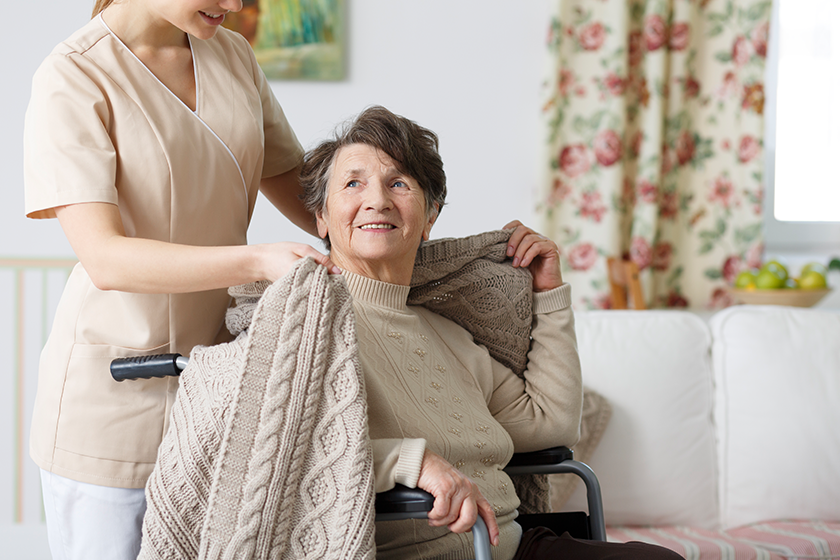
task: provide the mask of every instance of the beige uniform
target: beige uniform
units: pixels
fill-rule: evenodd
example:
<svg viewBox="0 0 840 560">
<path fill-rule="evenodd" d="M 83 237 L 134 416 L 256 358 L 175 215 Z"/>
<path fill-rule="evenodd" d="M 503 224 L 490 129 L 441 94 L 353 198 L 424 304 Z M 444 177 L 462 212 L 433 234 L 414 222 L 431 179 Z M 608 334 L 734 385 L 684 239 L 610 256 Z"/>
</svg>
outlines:
<svg viewBox="0 0 840 560">
<path fill-rule="evenodd" d="M 246 244 L 246 232 L 258 192 L 260 179 L 289 171 L 300 162 L 304 153 L 244 38 L 223 28 L 210 40 L 191 39 L 196 82 L 196 109 L 195 113 L 167 89 L 97 17 L 56 48 L 36 72 L 25 125 L 26 215 L 33 218 L 53 218 L 56 206 L 88 202 L 117 203 L 127 235 L 181 244 L 211 246 Z M 31 437 L 31 456 L 41 468 L 78 481 L 114 487 L 141 488 L 151 472 L 178 384 L 175 378 L 117 383 L 110 378 L 108 365 L 116 357 L 172 352 L 187 354 L 196 344 L 211 344 L 219 334 L 229 300 L 225 290 L 185 294 L 136 294 L 96 289 L 82 265 L 75 266 L 58 307 L 52 331 L 42 355 Z"/>
</svg>

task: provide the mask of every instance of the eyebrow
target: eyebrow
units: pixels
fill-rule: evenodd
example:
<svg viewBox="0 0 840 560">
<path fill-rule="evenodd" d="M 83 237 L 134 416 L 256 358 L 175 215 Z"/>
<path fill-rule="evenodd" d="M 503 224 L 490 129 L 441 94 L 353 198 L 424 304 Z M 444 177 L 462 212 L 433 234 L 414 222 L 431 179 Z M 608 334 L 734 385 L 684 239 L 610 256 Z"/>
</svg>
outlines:
<svg viewBox="0 0 840 560">
<path fill-rule="evenodd" d="M 367 174 L 367 169 L 363 168 L 358 168 L 354 169 L 349 169 L 343 173 L 343 177 L 346 178 L 352 176 L 358 176 Z M 387 169 L 387 175 L 392 176 L 404 176 L 407 174 L 393 166 L 392 166 Z"/>
</svg>

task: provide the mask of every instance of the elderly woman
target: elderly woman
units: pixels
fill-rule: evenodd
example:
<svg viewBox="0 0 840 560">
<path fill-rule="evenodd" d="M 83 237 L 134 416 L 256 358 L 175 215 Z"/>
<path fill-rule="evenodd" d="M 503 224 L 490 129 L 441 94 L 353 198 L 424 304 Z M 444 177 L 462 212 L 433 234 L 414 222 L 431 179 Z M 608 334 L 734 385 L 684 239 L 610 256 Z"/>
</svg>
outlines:
<svg viewBox="0 0 840 560">
<path fill-rule="evenodd" d="M 505 227 L 513 229 L 506 251 L 514 267 L 529 268 L 533 277 L 533 341 L 523 379 L 497 361 L 459 325 L 427 309 L 406 304 L 417 248 L 426 239 L 444 204 L 447 188 L 436 134 L 379 106 L 366 110 L 335 137 L 307 153 L 303 168 L 304 204 L 316 215 L 318 231 L 343 274 L 353 298 L 360 359 L 365 379 L 377 491 L 387 490 L 398 483 L 427 490 L 436 498 L 428 523 L 410 520 L 376 523 L 377 558 L 472 558 L 471 541 L 463 535 L 480 514 L 489 528 L 495 558 L 676 557 L 669 551 L 637 543 L 618 545 L 580 541 L 539 529 L 523 534 L 515 520 L 519 501 L 503 468 L 513 453 L 577 443 L 582 401 L 581 371 L 576 346 L 569 285 L 562 282 L 557 245 L 515 220 Z"/>
</svg>

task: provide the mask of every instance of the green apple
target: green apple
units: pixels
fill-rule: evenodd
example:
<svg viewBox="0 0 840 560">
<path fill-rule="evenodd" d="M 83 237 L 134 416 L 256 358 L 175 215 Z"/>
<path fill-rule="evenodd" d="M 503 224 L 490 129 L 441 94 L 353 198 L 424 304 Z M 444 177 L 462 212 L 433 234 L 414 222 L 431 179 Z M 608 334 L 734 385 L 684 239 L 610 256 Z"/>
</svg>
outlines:
<svg viewBox="0 0 840 560">
<path fill-rule="evenodd" d="M 761 290 L 770 289 L 781 289 L 785 287 L 786 278 L 783 278 L 778 270 L 772 268 L 760 270 L 756 277 L 756 287 Z"/>
<path fill-rule="evenodd" d="M 787 267 L 778 260 L 770 260 L 763 264 L 760 271 L 771 271 L 777 274 L 781 278 L 783 283 L 787 279 L 789 275 Z"/>
<path fill-rule="evenodd" d="M 808 272 L 813 270 L 818 272 L 824 276 L 826 276 L 828 271 L 827 267 L 820 263 L 816 262 L 812 262 L 807 264 L 802 268 L 800 273 L 800 277 L 805 276 Z"/>
<path fill-rule="evenodd" d="M 799 283 L 801 289 L 825 289 L 827 285 L 825 276 L 816 270 L 811 270 L 800 276 Z"/>
<path fill-rule="evenodd" d="M 757 271 L 753 270 L 744 270 L 739 273 L 736 278 L 734 284 L 735 287 L 741 289 L 756 289 L 756 281 Z"/>
</svg>

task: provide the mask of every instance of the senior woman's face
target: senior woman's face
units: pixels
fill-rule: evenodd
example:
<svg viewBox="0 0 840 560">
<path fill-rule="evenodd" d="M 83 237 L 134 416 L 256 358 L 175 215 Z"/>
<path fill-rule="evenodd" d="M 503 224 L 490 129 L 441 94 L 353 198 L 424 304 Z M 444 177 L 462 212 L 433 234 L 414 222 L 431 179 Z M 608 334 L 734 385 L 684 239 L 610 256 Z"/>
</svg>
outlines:
<svg viewBox="0 0 840 560">
<path fill-rule="evenodd" d="M 329 234 L 331 246 L 330 258 L 341 268 L 381 281 L 406 285 L 410 280 L 417 248 L 422 239 L 427 239 L 437 212 L 427 213 L 424 192 L 415 179 L 399 171 L 397 166 L 387 154 L 371 146 L 360 144 L 354 144 L 343 148 L 337 153 L 328 183 L 326 209 L 317 216 L 318 233 L 322 238 Z"/>
</svg>

